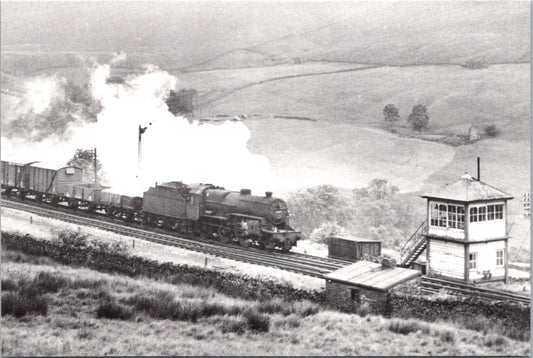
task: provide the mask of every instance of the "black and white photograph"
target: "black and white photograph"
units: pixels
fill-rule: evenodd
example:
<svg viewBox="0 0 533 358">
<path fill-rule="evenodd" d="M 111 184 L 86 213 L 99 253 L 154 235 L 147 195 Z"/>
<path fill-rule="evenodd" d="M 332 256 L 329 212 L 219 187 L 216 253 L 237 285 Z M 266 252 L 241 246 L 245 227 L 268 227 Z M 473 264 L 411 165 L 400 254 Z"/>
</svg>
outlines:
<svg viewBox="0 0 533 358">
<path fill-rule="evenodd" d="M 4 0 L 0 1 L 1 164 L 1 356 L 530 356 L 531 247 L 531 125 L 531 2 L 527 0 L 350 0 L 298 0 L 36 1 Z"/>
</svg>

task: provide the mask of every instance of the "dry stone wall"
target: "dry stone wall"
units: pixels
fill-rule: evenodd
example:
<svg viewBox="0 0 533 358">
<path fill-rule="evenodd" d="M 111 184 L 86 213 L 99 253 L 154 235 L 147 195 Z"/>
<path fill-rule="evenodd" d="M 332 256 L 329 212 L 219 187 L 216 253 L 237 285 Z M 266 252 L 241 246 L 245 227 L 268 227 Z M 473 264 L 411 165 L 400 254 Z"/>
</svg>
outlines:
<svg viewBox="0 0 533 358">
<path fill-rule="evenodd" d="M 278 297 L 288 300 L 298 300 L 307 299 L 313 302 L 322 303 L 326 300 L 323 292 L 312 291 L 312 292 L 283 285 L 267 279 L 261 279 L 198 267 L 168 263 L 162 263 L 136 256 L 132 256 L 100 250 L 94 248 L 76 247 L 55 242 L 34 239 L 29 236 L 7 233 L 2 233 L 2 248 L 20 251 L 26 254 L 44 256 L 49 257 L 62 264 L 87 267 L 99 271 L 120 273 L 131 277 L 142 276 L 161 279 L 175 284 L 182 283 L 214 288 L 220 292 L 230 296 L 258 300 L 263 300 Z"/>
</svg>

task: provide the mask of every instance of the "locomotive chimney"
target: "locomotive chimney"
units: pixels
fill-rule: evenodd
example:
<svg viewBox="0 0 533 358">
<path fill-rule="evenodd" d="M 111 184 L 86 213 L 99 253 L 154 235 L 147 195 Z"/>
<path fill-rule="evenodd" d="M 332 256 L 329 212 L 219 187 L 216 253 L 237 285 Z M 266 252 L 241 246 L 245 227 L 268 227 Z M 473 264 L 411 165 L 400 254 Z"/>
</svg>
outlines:
<svg viewBox="0 0 533 358">
<path fill-rule="evenodd" d="M 240 192 L 241 195 L 251 195 L 251 190 L 249 189 L 241 189 Z"/>
<path fill-rule="evenodd" d="M 265 192 L 266 199 L 267 198 L 271 198 L 273 193 L 269 191 Z"/>
</svg>

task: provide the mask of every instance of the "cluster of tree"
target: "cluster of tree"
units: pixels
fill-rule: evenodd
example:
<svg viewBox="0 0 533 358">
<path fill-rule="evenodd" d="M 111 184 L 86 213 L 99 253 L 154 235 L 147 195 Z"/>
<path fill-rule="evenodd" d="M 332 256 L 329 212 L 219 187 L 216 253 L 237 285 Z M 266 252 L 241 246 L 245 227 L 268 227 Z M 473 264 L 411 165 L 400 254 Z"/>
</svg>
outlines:
<svg viewBox="0 0 533 358">
<path fill-rule="evenodd" d="M 183 114 L 194 113 L 194 111 L 197 107 L 198 103 L 198 93 L 196 89 L 181 89 L 177 91 L 171 90 L 166 100 L 166 103 L 170 112 L 174 115 L 179 115 Z"/>
<path fill-rule="evenodd" d="M 407 120 L 410 125 L 415 129 L 421 132 L 422 128 L 427 128 L 429 121 L 428 110 L 425 105 L 417 104 L 412 109 L 412 111 Z M 399 110 L 394 104 L 388 104 L 384 107 L 383 112 L 385 121 L 390 122 L 394 122 L 400 120 Z"/>
<path fill-rule="evenodd" d="M 83 180 L 87 182 L 94 183 L 95 181 L 95 172 L 94 168 L 95 164 L 95 151 L 92 149 L 86 149 L 78 148 L 73 156 L 67 163 L 67 165 L 73 165 L 82 168 L 84 173 Z M 104 176 L 101 161 L 96 157 L 96 171 L 97 179 L 98 183 L 102 183 Z"/>
<path fill-rule="evenodd" d="M 496 137 L 500 132 L 500 130 L 495 126 L 497 125 L 489 125 L 484 128 L 484 133 L 488 136 L 492 137 Z"/>
<path fill-rule="evenodd" d="M 292 216 L 292 224 L 303 232 L 304 236 L 308 237 L 313 241 L 325 243 L 328 236 L 352 236 L 367 239 L 381 240 L 384 247 L 398 249 L 414 230 L 418 219 L 413 215 L 410 203 L 402 199 L 398 193 L 398 188 L 381 179 L 374 179 L 366 187 L 355 189 L 350 193 L 344 194 L 335 187 L 328 185 L 323 185 L 294 193 L 288 199 L 288 203 Z"/>
</svg>

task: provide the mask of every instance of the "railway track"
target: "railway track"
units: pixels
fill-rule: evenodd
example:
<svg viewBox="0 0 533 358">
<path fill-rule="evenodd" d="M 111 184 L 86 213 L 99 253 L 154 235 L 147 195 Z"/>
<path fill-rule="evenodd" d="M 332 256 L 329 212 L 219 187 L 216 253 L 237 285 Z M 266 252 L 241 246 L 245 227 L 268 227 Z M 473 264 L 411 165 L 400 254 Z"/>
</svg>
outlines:
<svg viewBox="0 0 533 358">
<path fill-rule="evenodd" d="M 338 269 L 352 263 L 348 261 L 327 258 L 297 253 L 266 252 L 255 248 L 244 248 L 233 245 L 223 245 L 216 242 L 182 237 L 170 232 L 165 232 L 157 228 L 147 228 L 139 224 L 127 225 L 123 222 L 119 222 L 103 215 L 93 215 L 80 211 L 73 213 L 71 209 L 64 207 L 32 203 L 28 201 L 21 202 L 19 199 L 2 197 L 1 203 L 2 207 L 20 210 L 41 216 L 80 225 L 92 227 L 122 235 L 166 245 L 172 246 L 234 260 L 276 268 L 309 276 L 322 278 L 324 274 Z"/>
<path fill-rule="evenodd" d="M 421 280 L 421 292 L 431 294 L 437 293 L 441 290 L 445 290 L 450 294 L 468 296 L 476 296 L 482 299 L 489 300 L 501 300 L 530 305 L 531 301 L 531 297 L 503 291 L 477 287 L 465 283 L 452 281 L 447 279 L 442 279 L 431 277 L 423 276 Z"/>
</svg>

